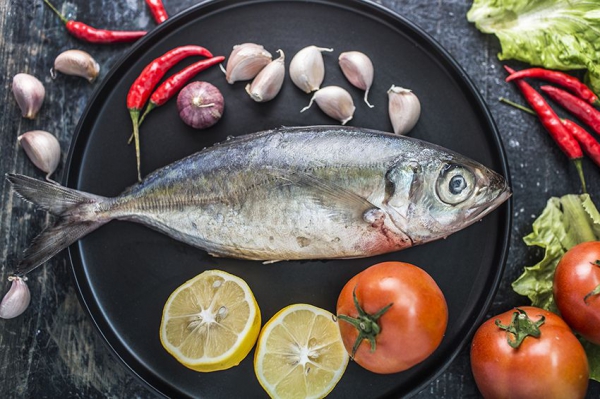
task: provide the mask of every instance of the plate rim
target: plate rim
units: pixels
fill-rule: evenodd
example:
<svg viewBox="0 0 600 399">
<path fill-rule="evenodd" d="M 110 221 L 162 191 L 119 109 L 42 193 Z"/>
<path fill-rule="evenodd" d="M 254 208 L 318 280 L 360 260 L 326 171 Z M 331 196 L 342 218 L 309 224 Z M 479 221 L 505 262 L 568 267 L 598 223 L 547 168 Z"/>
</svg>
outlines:
<svg viewBox="0 0 600 399">
<path fill-rule="evenodd" d="M 283 2 L 332 5 L 356 12 L 376 12 L 378 17 L 393 21 L 394 26 L 403 25 L 411 30 L 411 39 L 418 38 L 428 46 L 435 51 L 436 60 L 444 64 L 465 92 L 476 100 L 476 111 L 482 112 L 480 119 L 486 121 L 490 129 L 489 135 L 497 149 L 494 153 L 501 167 L 501 173 L 511 188 L 511 178 L 506 151 L 492 113 L 470 77 L 452 55 L 432 36 L 422 28 L 399 13 L 372 0 L 245 0 L 241 1 L 225 0 L 203 0 L 172 16 L 168 20 L 157 26 L 130 47 L 111 68 L 90 98 L 75 128 L 66 160 L 62 183 L 68 187 L 75 187 L 79 178 L 79 170 L 74 165 L 79 165 L 84 151 L 79 149 L 87 141 L 81 139 L 85 127 L 93 117 L 93 105 L 111 93 L 109 82 L 115 79 L 125 64 L 143 55 L 145 51 L 152 47 L 156 39 L 168 34 L 183 24 L 193 21 L 196 14 L 203 15 L 207 12 L 216 10 L 222 12 L 228 8 L 234 8 L 254 3 L 266 3 Z M 406 396 L 412 396 L 419 392 L 445 372 L 459 355 L 470 340 L 490 309 L 503 277 L 508 257 L 513 219 L 513 200 L 512 196 L 494 212 L 505 213 L 498 217 L 505 227 L 498 235 L 500 258 L 497 262 L 498 269 L 491 280 L 490 276 L 485 280 L 490 286 L 487 295 L 469 328 L 466 336 L 451 352 L 450 356 L 431 374 L 407 392 Z M 84 278 L 80 281 L 75 266 L 83 264 L 80 244 L 76 243 L 68 247 L 69 273 L 75 285 L 78 300 L 92 324 L 111 354 L 116 357 L 129 373 L 151 392 L 167 398 L 166 392 L 173 392 L 173 388 L 161 389 L 161 384 L 152 383 L 139 372 L 140 368 L 145 371 L 144 363 L 131 357 L 129 361 L 120 353 L 101 327 L 100 323 L 106 323 L 99 314 L 98 303 L 87 299 L 83 292 L 89 282 Z M 132 360 L 138 366 L 137 370 L 130 364 Z M 119 341 L 118 334 L 112 334 Z"/>
</svg>

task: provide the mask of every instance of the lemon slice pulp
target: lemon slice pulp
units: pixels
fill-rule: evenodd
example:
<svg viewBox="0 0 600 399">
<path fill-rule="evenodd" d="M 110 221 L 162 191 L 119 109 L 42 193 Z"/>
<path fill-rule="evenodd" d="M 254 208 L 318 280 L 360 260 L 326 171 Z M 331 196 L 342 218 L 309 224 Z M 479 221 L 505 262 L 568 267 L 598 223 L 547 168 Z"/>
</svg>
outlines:
<svg viewBox="0 0 600 399">
<path fill-rule="evenodd" d="M 259 383 L 272 398 L 323 398 L 334 388 L 341 378 L 348 364 L 349 357 L 343 344 L 335 316 L 326 310 L 307 304 L 295 304 L 282 309 L 265 324 L 259 337 L 254 360 L 254 367 Z"/>
<path fill-rule="evenodd" d="M 246 282 L 240 278 L 220 270 L 210 270 L 202 273 L 178 287 L 169 297 L 164 307 L 160 328 L 160 339 L 164 348 L 181 363 L 187 367 L 196 371 L 207 372 L 227 369 L 237 365 L 246 357 L 256 342 L 261 324 L 260 310 L 252 292 Z"/>
</svg>

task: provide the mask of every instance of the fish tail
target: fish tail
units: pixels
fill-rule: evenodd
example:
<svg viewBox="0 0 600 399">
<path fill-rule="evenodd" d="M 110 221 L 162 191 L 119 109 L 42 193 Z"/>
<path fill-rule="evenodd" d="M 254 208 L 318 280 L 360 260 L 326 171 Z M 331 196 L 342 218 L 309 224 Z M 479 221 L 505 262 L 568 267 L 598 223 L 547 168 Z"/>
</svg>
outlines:
<svg viewBox="0 0 600 399">
<path fill-rule="evenodd" d="M 99 216 L 102 211 L 106 209 L 107 198 L 90 194 L 62 186 L 57 183 L 44 181 L 22 175 L 12 174 L 7 174 L 6 177 L 19 197 L 58 217 L 54 223 L 42 231 L 25 251 L 15 271 L 15 275 L 22 276 L 33 270 L 76 241 L 110 220 L 109 218 Z"/>
</svg>

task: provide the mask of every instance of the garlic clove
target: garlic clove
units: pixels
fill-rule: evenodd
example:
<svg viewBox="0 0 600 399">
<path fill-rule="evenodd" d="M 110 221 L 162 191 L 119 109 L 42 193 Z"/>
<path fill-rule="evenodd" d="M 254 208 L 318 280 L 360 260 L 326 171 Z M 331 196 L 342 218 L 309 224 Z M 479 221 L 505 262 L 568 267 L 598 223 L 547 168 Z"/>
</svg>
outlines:
<svg viewBox="0 0 600 399">
<path fill-rule="evenodd" d="M 392 85 L 392 86 L 388 91 L 388 110 L 394 133 L 401 135 L 406 133 L 412 129 L 416 124 L 420 116 L 421 111 L 421 107 L 419 99 L 411 90 Z"/>
<path fill-rule="evenodd" d="M 35 130 L 24 133 L 18 137 L 18 141 L 34 165 L 47 174 L 45 179 L 50 180 L 50 175 L 52 175 L 58 166 L 61 156 L 60 144 L 55 136 L 45 131 L 39 130 Z"/>
<path fill-rule="evenodd" d="M 18 316 L 26 310 L 30 303 L 31 297 L 30 292 L 24 278 L 16 276 L 8 277 L 11 282 L 11 287 L 0 303 L 0 318 L 6 319 L 10 319 Z"/>
<path fill-rule="evenodd" d="M 350 51 L 341 53 L 338 60 L 341 69 L 344 75 L 352 85 L 360 89 L 365 90 L 364 101 L 370 108 L 374 108 L 368 101 L 368 94 L 373 82 L 374 74 L 374 68 L 372 62 L 368 56 L 363 53 L 356 51 Z"/>
<path fill-rule="evenodd" d="M 42 83 L 35 77 L 31 75 L 23 73 L 19 73 L 13 77 L 12 90 L 23 117 L 30 119 L 35 119 L 43 103 L 45 95 L 45 89 Z"/>
<path fill-rule="evenodd" d="M 100 67 L 91 55 L 86 52 L 79 50 L 67 50 L 58 55 L 55 60 L 53 69 L 51 69 L 52 78 L 56 78 L 56 72 L 60 72 L 67 75 L 77 76 L 85 78 L 91 83 L 95 80 L 99 73 Z"/>
<path fill-rule="evenodd" d="M 285 59 L 285 55 L 282 50 L 278 50 L 280 57 L 272 61 L 265 67 L 264 67 L 254 79 L 252 83 L 246 86 L 246 91 L 255 102 L 266 102 L 271 100 L 278 94 L 282 87 L 285 75 L 285 67 L 284 63 Z"/>
<path fill-rule="evenodd" d="M 226 79 L 228 83 L 232 84 L 237 81 L 241 81 L 253 79 L 265 66 L 271 62 L 272 56 L 263 46 L 253 43 L 246 43 L 235 45 L 228 59 L 225 71 L 226 75 Z"/>
<path fill-rule="evenodd" d="M 309 105 L 300 111 L 303 112 L 310 108 L 315 101 L 320 109 L 329 116 L 339 121 L 344 125 L 353 118 L 355 107 L 351 96 L 348 91 L 338 86 L 327 86 L 317 91 L 311 99 Z"/>
<path fill-rule="evenodd" d="M 302 49 L 295 54 L 290 63 L 289 70 L 290 76 L 294 84 L 306 93 L 310 93 L 319 89 L 324 79 L 325 70 L 322 52 L 332 52 L 332 49 L 317 47 L 312 45 Z"/>
</svg>

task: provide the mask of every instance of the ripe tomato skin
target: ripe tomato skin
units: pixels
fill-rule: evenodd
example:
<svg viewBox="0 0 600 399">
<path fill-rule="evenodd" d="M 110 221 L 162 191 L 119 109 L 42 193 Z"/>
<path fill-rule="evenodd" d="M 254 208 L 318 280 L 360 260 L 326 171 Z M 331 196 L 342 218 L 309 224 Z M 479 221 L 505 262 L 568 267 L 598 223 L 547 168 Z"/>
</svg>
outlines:
<svg viewBox="0 0 600 399">
<path fill-rule="evenodd" d="M 360 305 L 368 314 L 375 314 L 390 303 L 394 304 L 378 320 L 381 331 L 376 337 L 376 349 L 372 353 L 369 341 L 363 340 L 355 354 L 354 359 L 361 366 L 375 373 L 386 374 L 403 371 L 419 363 L 431 355 L 440 344 L 445 333 L 448 319 L 448 309 L 444 295 L 431 276 L 419 267 L 404 262 L 384 262 L 372 266 L 359 273 L 347 282 L 339 296 L 337 304 L 337 314 L 358 317 L 358 312 L 353 301 L 354 289 Z M 352 354 L 352 349 L 358 336 L 358 330 L 348 322 L 339 319 L 338 323 L 344 344 L 349 354 Z"/>
<path fill-rule="evenodd" d="M 514 309 L 493 317 L 482 324 L 477 331 L 473 339 L 471 349 L 471 367 L 477 385 L 484 398 L 524 398 L 533 399 L 542 398 L 546 399 L 557 398 L 584 398 L 587 390 L 589 371 L 587 359 L 584 349 L 567 324 L 556 314 L 534 307 L 520 307 L 534 321 L 540 320 L 540 315 L 545 316 L 545 323 L 539 327 L 541 334 L 539 338 L 527 336 L 517 350 L 513 348 L 507 343 L 507 332 L 496 325 L 495 320 L 500 320 L 503 325 L 510 324 Z"/>
<path fill-rule="evenodd" d="M 556 268 L 553 289 L 554 297 L 558 308 L 563 318 L 569 326 L 578 332 L 590 342 L 600 345 L 600 295 L 592 295 L 584 302 L 584 297 L 600 285 L 600 266 L 594 264 L 600 257 L 600 242 L 594 241 L 581 243 L 570 249 L 562 258 Z"/>
</svg>

